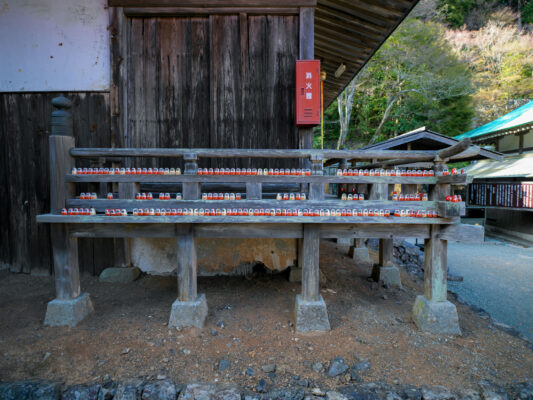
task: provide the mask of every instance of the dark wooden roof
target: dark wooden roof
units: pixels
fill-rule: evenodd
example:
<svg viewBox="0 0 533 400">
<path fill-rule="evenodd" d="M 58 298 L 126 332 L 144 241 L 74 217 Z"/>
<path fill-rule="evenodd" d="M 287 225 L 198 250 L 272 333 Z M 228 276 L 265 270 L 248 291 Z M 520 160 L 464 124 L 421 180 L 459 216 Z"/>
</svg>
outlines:
<svg viewBox="0 0 533 400">
<path fill-rule="evenodd" d="M 321 59 L 322 67 L 328 74 L 324 83 L 324 102 L 325 106 L 329 105 L 341 92 L 412 9 L 419 0 L 318 0 L 315 12 L 315 58 Z M 346 65 L 346 70 L 339 78 L 335 78 L 334 73 L 342 63 Z"/>
<path fill-rule="evenodd" d="M 382 142 L 363 147 L 359 150 L 439 150 L 453 145 L 459 142 L 459 140 L 430 130 L 425 127 L 422 127 L 417 129 L 387 140 Z M 500 160 L 504 156 L 500 153 L 487 149 L 481 148 L 479 154 L 470 158 L 465 160 L 489 159 Z"/>
</svg>

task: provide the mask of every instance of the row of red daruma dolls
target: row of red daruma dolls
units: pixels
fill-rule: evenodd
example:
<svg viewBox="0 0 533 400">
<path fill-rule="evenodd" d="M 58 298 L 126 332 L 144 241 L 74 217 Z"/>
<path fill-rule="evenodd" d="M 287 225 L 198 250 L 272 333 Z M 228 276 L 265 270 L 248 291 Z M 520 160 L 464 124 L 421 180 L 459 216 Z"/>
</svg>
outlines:
<svg viewBox="0 0 533 400">
<path fill-rule="evenodd" d="M 131 215 L 136 216 L 260 216 L 305 217 L 311 216 L 316 217 L 393 217 L 437 218 L 437 213 L 433 210 L 395 210 L 393 214 L 387 209 L 238 209 L 234 208 L 200 209 L 151 209 L 134 208 Z M 105 216 L 127 216 L 128 212 L 124 209 L 105 209 Z"/>
<path fill-rule="evenodd" d="M 392 176 L 425 177 L 430 177 L 435 176 L 435 172 L 432 170 L 422 170 L 400 169 L 337 169 L 337 176 Z M 451 175 L 462 174 L 466 173 L 464 169 L 459 170 L 455 168 L 451 168 Z M 450 171 L 446 167 L 441 173 L 442 176 L 450 175 Z"/>
<path fill-rule="evenodd" d="M 197 173 L 199 175 L 247 175 L 254 176 L 252 175 L 267 176 L 310 176 L 314 173 L 310 169 L 297 169 L 293 168 L 291 169 L 287 168 L 283 169 L 273 168 L 269 169 L 265 168 L 204 168 L 198 168 Z M 313 174 L 322 175 L 322 170 Z"/>
<path fill-rule="evenodd" d="M 71 173 L 73 175 L 181 175 L 181 168 L 72 168 Z"/>
</svg>

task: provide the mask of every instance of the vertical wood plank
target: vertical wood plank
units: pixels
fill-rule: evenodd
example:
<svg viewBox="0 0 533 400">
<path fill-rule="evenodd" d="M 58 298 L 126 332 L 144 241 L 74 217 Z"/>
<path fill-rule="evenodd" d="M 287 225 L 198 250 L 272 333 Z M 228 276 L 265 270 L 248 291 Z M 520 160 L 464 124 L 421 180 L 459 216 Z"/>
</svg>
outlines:
<svg viewBox="0 0 533 400">
<path fill-rule="evenodd" d="M 67 224 L 51 224 L 52 242 L 56 289 L 56 298 L 61 299 L 70 299 L 78 297 L 80 293 L 80 288 L 78 258 L 77 238 L 70 237 Z"/>
<path fill-rule="evenodd" d="M 430 228 L 430 239 L 425 239 L 424 268 L 424 294 L 427 299 L 433 301 L 447 301 L 447 241 L 439 239 L 440 225 L 432 225 Z"/>
<path fill-rule="evenodd" d="M 178 291 L 178 301 L 194 301 L 197 297 L 197 258 L 193 232 L 193 227 L 191 223 L 180 227 L 180 231 L 177 238 L 177 258 L 178 264 L 177 269 Z"/>
<path fill-rule="evenodd" d="M 302 297 L 304 301 L 318 301 L 319 295 L 319 246 L 320 224 L 304 224 L 303 229 L 303 234 L 302 251 L 303 255 L 302 264 Z"/>
<path fill-rule="evenodd" d="M 59 213 L 65 206 L 65 200 L 70 197 L 74 197 L 74 188 L 73 184 L 65 182 L 65 175 L 70 172 L 74 165 L 74 161 L 69 152 L 71 148 L 75 147 L 75 138 L 68 136 L 59 136 L 53 135 L 49 137 L 50 159 L 50 213 Z"/>
<path fill-rule="evenodd" d="M 299 33 L 299 60 L 310 60 L 314 59 L 314 8 L 306 7 L 300 8 Z M 299 148 L 313 148 L 313 128 L 299 128 Z M 302 168 L 310 168 L 309 161 L 302 159 Z"/>
</svg>

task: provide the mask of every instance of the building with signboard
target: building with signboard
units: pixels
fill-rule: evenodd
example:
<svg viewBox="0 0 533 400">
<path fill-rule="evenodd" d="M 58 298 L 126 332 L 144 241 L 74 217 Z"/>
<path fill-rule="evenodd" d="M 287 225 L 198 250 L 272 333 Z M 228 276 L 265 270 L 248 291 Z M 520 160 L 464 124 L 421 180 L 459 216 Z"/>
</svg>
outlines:
<svg viewBox="0 0 533 400">
<path fill-rule="evenodd" d="M 456 139 L 470 138 L 472 142 L 481 146 L 490 145 L 507 156 L 500 163 L 489 160 L 481 160 L 471 166 L 468 170 L 468 174 L 474 178 L 468 189 L 467 204 L 470 217 L 479 217 L 484 219 L 487 232 L 508 236 L 529 242 L 533 242 L 533 100 L 505 115 L 489 123 L 456 137 Z"/>
</svg>

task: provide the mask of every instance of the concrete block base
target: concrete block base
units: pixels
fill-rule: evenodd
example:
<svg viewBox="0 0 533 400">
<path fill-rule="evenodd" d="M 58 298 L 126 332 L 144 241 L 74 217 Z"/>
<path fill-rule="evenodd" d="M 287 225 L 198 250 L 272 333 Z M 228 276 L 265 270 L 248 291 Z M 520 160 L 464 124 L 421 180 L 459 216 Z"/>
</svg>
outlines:
<svg viewBox="0 0 533 400">
<path fill-rule="evenodd" d="M 132 282 L 138 278 L 141 272 L 140 268 L 134 267 L 110 267 L 112 268 L 107 268 L 102 271 L 99 277 L 99 282 L 116 283 L 128 283 Z"/>
<path fill-rule="evenodd" d="M 186 302 L 177 300 L 172 304 L 172 307 L 168 327 L 193 327 L 202 328 L 208 312 L 207 304 L 205 294 L 199 294 L 195 301 Z"/>
<path fill-rule="evenodd" d="M 94 311 L 94 309 L 88 293 L 83 293 L 74 299 L 54 299 L 48 303 L 44 324 L 50 326 L 68 326 L 72 327 L 82 320 L 88 315 Z"/>
<path fill-rule="evenodd" d="M 349 253 L 349 250 L 351 246 L 353 246 L 354 239 L 350 238 L 338 238 L 336 239 L 337 247 L 341 252 L 345 253 Z"/>
<path fill-rule="evenodd" d="M 372 277 L 374 280 L 391 287 L 401 287 L 401 280 L 400 273 L 399 269 L 395 266 L 386 266 L 374 265 L 372 273 Z"/>
<path fill-rule="evenodd" d="M 461 331 L 459 326 L 457 310 L 455 305 L 449 301 L 437 302 L 428 300 L 422 295 L 418 295 L 414 304 L 412 314 L 415 323 L 420 330 L 440 334 L 460 335 Z"/>
<path fill-rule="evenodd" d="M 366 247 L 351 247 L 349 251 L 349 255 L 354 261 L 356 265 L 356 266 L 360 266 L 366 268 L 370 267 L 371 266 L 371 262 L 368 250 Z"/>
<path fill-rule="evenodd" d="M 296 295 L 295 311 L 296 331 L 301 332 L 305 332 L 320 331 L 324 332 L 330 330 L 330 326 L 327 312 L 327 308 L 322 296 L 319 295 L 318 301 L 304 301 L 300 295 Z"/>
</svg>

